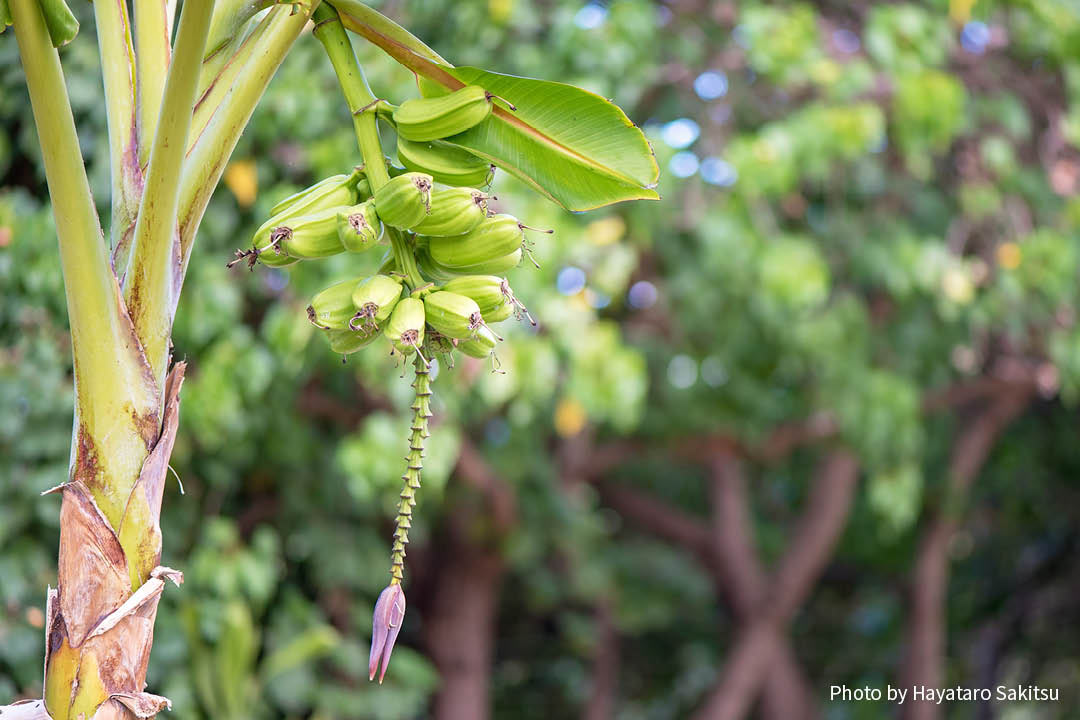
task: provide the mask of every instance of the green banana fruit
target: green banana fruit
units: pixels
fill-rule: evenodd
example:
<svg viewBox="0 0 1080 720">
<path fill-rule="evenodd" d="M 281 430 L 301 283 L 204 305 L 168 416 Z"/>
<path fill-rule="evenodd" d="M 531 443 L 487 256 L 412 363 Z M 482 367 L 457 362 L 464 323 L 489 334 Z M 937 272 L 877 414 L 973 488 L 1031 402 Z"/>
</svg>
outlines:
<svg viewBox="0 0 1080 720">
<path fill-rule="evenodd" d="M 340 174 L 329 177 L 304 190 L 298 192 L 280 201 L 271 208 L 271 222 L 280 226 L 286 218 L 309 214 L 334 207 L 355 205 L 358 201 L 357 190 L 358 184 L 362 179 L 360 171 L 355 169 L 350 175 Z"/>
<path fill-rule="evenodd" d="M 411 141 L 399 136 L 397 146 L 398 158 L 408 170 L 426 173 L 432 176 L 436 182 L 452 186 L 480 187 L 490 185 L 494 174 L 495 166 L 462 148 L 441 141 L 419 142 Z"/>
<path fill-rule="evenodd" d="M 396 304 L 384 329 L 384 334 L 391 342 L 395 350 L 404 356 L 408 356 L 415 352 L 419 352 L 424 340 L 425 322 L 425 306 L 423 301 L 412 297 L 408 297 L 401 300 Z"/>
<path fill-rule="evenodd" d="M 341 211 L 337 207 L 312 214 L 291 218 L 273 231 L 278 234 L 277 245 L 286 255 L 302 259 L 313 259 L 332 256 L 341 253 L 345 250 L 338 235 L 338 216 Z"/>
<path fill-rule="evenodd" d="M 529 318 L 533 325 L 536 324 L 525 306 L 517 299 L 505 278 L 492 275 L 473 275 L 455 278 L 445 283 L 442 289 L 469 297 L 476 302 L 486 323 L 496 323 L 507 319 L 512 315 Z"/>
<path fill-rule="evenodd" d="M 523 255 L 523 251 L 520 247 L 512 252 L 503 256 L 472 265 L 463 266 L 451 269 L 453 273 L 458 275 L 481 274 L 494 274 L 506 272 L 520 265 Z"/>
<path fill-rule="evenodd" d="M 482 313 L 490 312 L 503 306 L 509 304 L 509 299 L 512 295 L 507 281 L 503 278 L 492 275 L 469 275 L 455 278 L 445 283 L 441 289 L 447 291 L 466 296 L 476 302 Z"/>
<path fill-rule="evenodd" d="M 439 263 L 432 258 L 427 248 L 423 248 L 416 251 L 417 265 L 425 276 L 437 281 L 444 282 L 458 276 L 504 273 L 516 267 L 520 264 L 524 252 L 519 248 L 504 256 L 469 266 L 455 267 L 448 267 Z"/>
<path fill-rule="evenodd" d="M 456 271 L 442 266 L 432 260 L 425 244 L 418 243 L 415 253 L 416 263 L 423 277 L 430 279 L 436 282 L 444 282 L 449 280 L 457 275 Z M 417 236 L 418 242 L 425 239 L 421 236 Z"/>
<path fill-rule="evenodd" d="M 470 232 L 454 237 L 433 237 L 429 242 L 428 249 L 433 260 L 441 265 L 452 268 L 459 268 L 472 266 L 505 256 L 521 248 L 524 242 L 523 227 L 516 218 L 506 214 L 497 214 L 486 219 Z"/>
<path fill-rule="evenodd" d="M 352 300 L 353 292 L 357 285 L 357 279 L 353 278 L 333 284 L 315 295 L 307 309 L 308 318 L 313 324 L 322 329 L 345 330 L 350 329 L 350 321 L 355 314 L 355 307 Z"/>
<path fill-rule="evenodd" d="M 372 249 L 378 242 L 382 233 L 382 225 L 375 211 L 373 202 L 367 201 L 345 211 L 339 212 L 337 216 L 337 230 L 338 238 L 345 250 L 355 253 L 363 252 Z"/>
<path fill-rule="evenodd" d="M 431 175 L 410 172 L 391 179 L 376 191 L 373 198 L 377 214 L 383 222 L 394 227 L 407 230 L 412 229 L 424 219 L 430 210 L 433 181 Z"/>
<path fill-rule="evenodd" d="M 380 335 L 381 331 L 373 329 L 351 330 L 329 330 L 327 334 L 331 350 L 342 355 L 350 354 L 364 348 Z"/>
<path fill-rule="evenodd" d="M 430 349 L 434 352 L 450 356 L 455 347 L 453 340 L 433 329 L 429 329 L 427 333 L 427 343 Z"/>
<path fill-rule="evenodd" d="M 401 295 L 402 289 L 401 282 L 387 275 L 377 274 L 364 279 L 354 287 L 351 296 L 351 304 L 354 315 L 349 327 L 357 328 L 366 325 L 377 326 L 389 318 Z"/>
<path fill-rule="evenodd" d="M 448 188 L 433 191 L 431 198 L 431 211 L 413 229 L 416 233 L 428 236 L 455 236 L 470 232 L 487 218 L 487 196 L 477 190 L 469 188 Z"/>
<path fill-rule="evenodd" d="M 437 291 L 427 295 L 424 299 L 426 321 L 436 330 L 447 337 L 455 339 L 464 339 L 472 336 L 476 330 L 484 325 L 483 317 L 476 302 L 469 298 L 452 292 Z"/>
<path fill-rule="evenodd" d="M 371 198 L 372 194 L 369 181 L 366 177 L 359 179 L 356 189 L 358 201 L 362 202 Z"/>
<path fill-rule="evenodd" d="M 393 113 L 393 120 L 399 136 L 413 141 L 422 142 L 440 139 L 466 131 L 487 118 L 492 109 L 491 96 L 481 86 L 469 85 L 443 96 L 405 100 Z"/>
<path fill-rule="evenodd" d="M 256 234 L 256 238 L 262 237 L 261 241 L 257 240 L 253 250 L 245 254 L 252 254 L 258 262 L 268 267 L 285 267 L 299 262 L 300 258 L 288 255 L 281 247 L 281 240 L 290 230 L 286 227 L 270 227 L 264 233 L 262 227 Z M 243 253 L 238 252 L 238 257 Z"/>
<path fill-rule="evenodd" d="M 489 328 L 484 327 L 480 327 L 472 337 L 458 341 L 457 348 L 470 357 L 481 359 L 488 357 L 493 353 L 497 342 L 497 338 Z"/>
</svg>

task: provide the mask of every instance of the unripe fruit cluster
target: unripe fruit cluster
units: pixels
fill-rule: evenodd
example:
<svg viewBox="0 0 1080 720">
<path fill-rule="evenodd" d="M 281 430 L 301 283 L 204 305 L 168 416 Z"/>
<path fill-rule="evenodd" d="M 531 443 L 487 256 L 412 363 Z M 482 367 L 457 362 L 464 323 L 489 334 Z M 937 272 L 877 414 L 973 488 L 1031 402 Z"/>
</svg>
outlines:
<svg viewBox="0 0 1080 720">
<path fill-rule="evenodd" d="M 387 113 L 380 107 L 379 116 L 393 124 L 398 134 L 398 156 L 404 167 L 388 166 L 390 178 L 375 189 L 362 168 L 324 180 L 278 203 L 252 238 L 252 250 L 237 253 L 237 260 L 277 267 L 344 253 L 360 253 L 387 246 L 386 233 L 393 233 L 400 242 L 388 255 L 379 274 L 337 282 L 316 295 L 307 310 L 310 321 L 325 332 L 332 350 L 346 356 L 384 336 L 401 356 L 419 354 L 426 364 L 433 352 L 452 356 L 454 349 L 476 358 L 491 357 L 500 338 L 489 326 L 513 316 L 531 318 L 501 274 L 519 265 L 527 250 L 523 224 L 508 214 L 488 214 L 489 195 L 473 186 L 490 184 L 495 166 L 446 140 L 479 124 L 492 113 L 493 96 L 477 86 L 467 86 L 446 96 L 408 100 Z"/>
</svg>

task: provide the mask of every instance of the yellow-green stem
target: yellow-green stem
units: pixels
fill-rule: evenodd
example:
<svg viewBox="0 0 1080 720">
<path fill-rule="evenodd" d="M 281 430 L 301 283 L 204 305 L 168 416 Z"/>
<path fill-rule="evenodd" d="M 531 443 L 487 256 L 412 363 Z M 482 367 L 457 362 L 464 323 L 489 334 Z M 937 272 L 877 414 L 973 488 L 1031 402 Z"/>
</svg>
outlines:
<svg viewBox="0 0 1080 720">
<path fill-rule="evenodd" d="M 378 133 L 375 99 L 356 57 L 347 33 L 336 10 L 328 5 L 323 5 L 312 15 L 316 25 L 314 33 L 323 45 L 338 78 L 354 123 L 354 127 L 364 164 L 364 168 L 373 192 L 389 181 L 389 177 Z M 423 280 L 417 268 L 413 254 L 401 232 L 391 228 L 388 233 L 399 271 L 405 274 L 409 285 L 414 289 L 423 285 Z"/>
<path fill-rule="evenodd" d="M 118 526 L 127 498 L 157 431 L 157 409 L 161 392 L 150 373 L 122 303 L 93 203 L 58 56 L 51 43 L 38 0 L 11 0 L 16 37 L 29 91 L 55 217 L 71 332 L 75 382 L 76 436 L 72 445 L 72 473 L 85 483 L 113 528 Z"/>
<path fill-rule="evenodd" d="M 135 38 L 135 48 L 137 60 L 137 70 L 139 141 L 139 161 L 144 168 L 150 156 L 152 138 L 156 138 L 156 130 L 161 110 L 171 55 L 172 6 L 168 0 L 134 0 Z"/>
<path fill-rule="evenodd" d="M 323 5 L 312 15 L 316 25 L 314 33 L 323 45 L 336 73 L 351 114 L 366 173 L 373 192 L 390 180 L 378 135 L 376 108 L 373 104 L 375 100 L 357 60 L 348 36 L 336 11 L 328 5 Z"/>
<path fill-rule="evenodd" d="M 174 60 L 168 73 L 158 126 L 150 156 L 145 186 L 135 231 L 131 260 L 125 280 L 125 298 L 138 335 L 142 342 L 155 377 L 163 384 L 167 367 L 172 320 L 180 285 L 180 257 L 176 226 L 180 185 L 179 181 L 191 120 L 201 59 L 203 55 L 214 0 L 186 0 L 181 13 Z"/>
<path fill-rule="evenodd" d="M 272 4 L 274 0 L 218 0 L 214 9 L 200 73 L 199 90 L 201 94 L 207 89 L 219 72 L 229 60 L 243 39 L 246 25 L 256 13 Z"/>
<path fill-rule="evenodd" d="M 218 72 L 200 94 L 195 106 L 188 141 L 188 150 L 194 147 L 209 124 L 234 83 L 244 70 L 253 55 L 260 46 L 260 41 L 269 28 L 273 18 L 269 15 L 260 21 L 256 28 L 246 35 L 236 48 L 230 46 L 228 50 L 235 50 L 222 64 Z M 204 78 L 200 76 L 200 88 Z"/>
<path fill-rule="evenodd" d="M 405 274 L 408 285 L 414 290 L 423 286 L 425 282 L 417 266 L 414 253 L 407 240 L 404 232 L 390 227 L 387 232 L 399 272 Z"/>
<path fill-rule="evenodd" d="M 126 3 L 121 0 L 103 0 L 93 3 L 104 85 L 110 151 L 112 196 L 110 231 L 115 263 L 119 255 L 119 267 L 125 267 L 129 235 L 136 221 L 142 186 L 142 175 L 138 157 L 137 135 L 135 128 L 135 58 L 132 41 L 130 20 Z"/>
</svg>

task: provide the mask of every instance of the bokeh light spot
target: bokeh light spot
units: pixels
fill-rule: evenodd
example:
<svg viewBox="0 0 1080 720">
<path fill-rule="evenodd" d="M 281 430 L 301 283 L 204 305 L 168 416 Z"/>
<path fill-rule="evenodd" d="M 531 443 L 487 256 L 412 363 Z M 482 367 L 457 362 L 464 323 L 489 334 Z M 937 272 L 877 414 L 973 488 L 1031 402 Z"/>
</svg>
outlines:
<svg viewBox="0 0 1080 720">
<path fill-rule="evenodd" d="M 556 280 L 556 286 L 559 292 L 565 295 L 573 295 L 578 293 L 584 288 L 586 281 L 586 274 L 582 269 L 575 266 L 566 266 L 560 270 Z"/>
<path fill-rule="evenodd" d="M 853 54 L 858 52 L 861 47 L 861 42 L 858 36 L 850 30 L 842 28 L 834 31 L 832 35 L 833 44 L 838 51 L 843 54 Z"/>
<path fill-rule="evenodd" d="M 968 52 L 973 54 L 980 55 L 984 53 L 989 42 L 990 38 L 990 31 L 985 22 L 974 20 L 965 24 L 961 34 L 961 45 Z"/>
<path fill-rule="evenodd" d="M 721 71 L 709 70 L 698 75 L 694 82 L 693 86 L 696 94 L 703 100 L 714 100 L 723 97 L 728 92 L 728 80 L 726 74 Z"/>
<path fill-rule="evenodd" d="M 687 355 L 681 354 L 673 357 L 669 363 L 667 371 L 668 379 L 672 386 L 678 389 L 687 389 L 694 385 L 697 379 L 698 371 L 697 361 Z"/>
<path fill-rule="evenodd" d="M 718 387 L 726 383 L 729 379 L 729 375 L 726 368 L 720 358 L 716 356 L 708 356 L 702 361 L 701 368 L 701 375 L 704 382 L 711 387 Z"/>
<path fill-rule="evenodd" d="M 587 418 L 585 408 L 576 399 L 563 399 L 557 405 L 554 417 L 554 424 L 556 431 L 560 436 L 569 437 L 577 434 L 584 428 Z"/>
<path fill-rule="evenodd" d="M 603 25 L 607 18 L 607 9 L 603 6 L 597 3 L 588 3 L 577 12 L 574 18 L 574 24 L 579 28 L 587 30 L 595 29 Z"/>
<path fill-rule="evenodd" d="M 708 157 L 703 160 L 701 164 L 700 171 L 703 179 L 710 184 L 722 187 L 729 187 L 737 181 L 738 177 L 738 173 L 734 166 L 722 159 L 717 157 Z"/>
<path fill-rule="evenodd" d="M 658 291 L 654 284 L 645 280 L 634 283 L 628 291 L 628 302 L 630 306 L 639 309 L 646 309 L 654 305 L 658 298 Z"/>
<path fill-rule="evenodd" d="M 695 154 L 689 151 L 683 151 L 673 156 L 669 163 L 669 168 L 672 174 L 680 178 L 688 178 L 694 175 L 699 170 L 699 159 Z"/>
<path fill-rule="evenodd" d="M 661 134 L 664 143 L 675 149 L 687 148 L 697 140 L 700 134 L 700 125 L 690 118 L 680 118 L 670 122 L 663 126 Z"/>
</svg>

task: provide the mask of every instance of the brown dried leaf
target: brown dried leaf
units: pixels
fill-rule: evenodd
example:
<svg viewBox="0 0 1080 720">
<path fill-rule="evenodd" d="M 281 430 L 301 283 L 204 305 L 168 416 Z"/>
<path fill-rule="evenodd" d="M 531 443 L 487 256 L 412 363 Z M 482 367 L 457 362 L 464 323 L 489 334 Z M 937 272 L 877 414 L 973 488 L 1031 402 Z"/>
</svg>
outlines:
<svg viewBox="0 0 1080 720">
<path fill-rule="evenodd" d="M 61 533 L 59 559 L 59 605 L 72 647 L 79 647 L 97 624 L 121 605 L 131 592 L 124 553 L 116 536 L 86 487 L 78 480 L 62 486 L 64 500 L 61 511 Z"/>
<path fill-rule="evenodd" d="M 112 695 L 128 694 L 133 690 L 141 691 L 145 686 L 146 672 L 153 640 L 153 627 L 159 600 L 167 579 L 178 585 L 182 582 L 183 574 L 169 568 L 159 567 L 152 570 L 150 579 L 133 594 L 116 610 L 100 622 L 90 634 L 81 650 L 86 655 L 95 655 L 98 678 L 103 688 Z"/>
<path fill-rule="evenodd" d="M 93 720 L 105 720 L 113 718 L 120 718 L 126 720 L 129 716 L 122 711 L 120 715 L 113 715 L 110 710 L 105 710 L 111 706 L 120 705 L 136 717 L 141 719 L 154 717 L 158 713 L 164 710 L 171 710 L 171 701 L 164 697 L 146 693 L 116 693 L 111 696 L 108 702 L 103 705 L 94 716 Z"/>
</svg>

